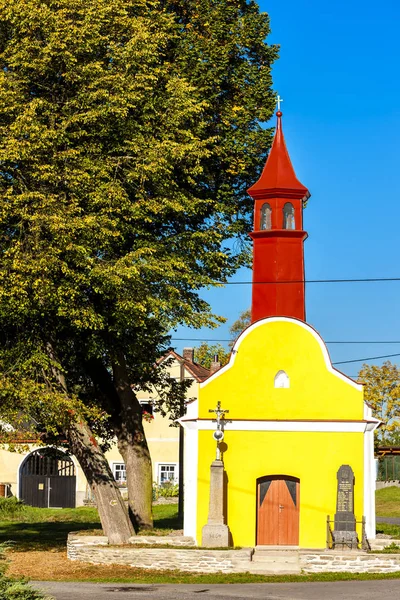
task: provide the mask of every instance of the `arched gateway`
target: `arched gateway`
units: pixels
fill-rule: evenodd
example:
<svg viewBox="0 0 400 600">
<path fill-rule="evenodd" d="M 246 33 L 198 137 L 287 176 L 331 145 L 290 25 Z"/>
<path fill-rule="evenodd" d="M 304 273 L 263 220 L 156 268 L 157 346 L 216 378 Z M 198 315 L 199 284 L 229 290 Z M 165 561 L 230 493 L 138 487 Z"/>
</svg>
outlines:
<svg viewBox="0 0 400 600">
<path fill-rule="evenodd" d="M 71 458 L 62 451 L 52 448 L 44 448 L 36 450 L 27 456 L 20 467 L 19 498 L 29 505 L 42 508 L 75 508 L 76 484 L 75 467 Z"/>
</svg>

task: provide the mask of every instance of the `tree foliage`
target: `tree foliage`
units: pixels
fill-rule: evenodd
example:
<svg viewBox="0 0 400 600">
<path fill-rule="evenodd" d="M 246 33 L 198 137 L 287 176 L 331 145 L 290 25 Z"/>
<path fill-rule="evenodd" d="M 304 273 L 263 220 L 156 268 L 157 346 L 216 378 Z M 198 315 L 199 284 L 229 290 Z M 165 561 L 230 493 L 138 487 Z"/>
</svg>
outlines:
<svg viewBox="0 0 400 600">
<path fill-rule="evenodd" d="M 146 503 L 151 497 L 151 466 L 134 387 L 150 385 L 157 376 L 152 366 L 168 342 L 168 329 L 182 323 L 197 327 L 219 322 L 198 291 L 224 281 L 247 260 L 246 235 L 251 226 L 252 203 L 245 190 L 257 178 L 271 141 L 271 131 L 260 124 L 271 116 L 275 101 L 271 86 L 271 67 L 278 49 L 266 43 L 270 22 L 253 1 L 229 0 L 176 1 L 134 0 L 24 0 L 0 0 L 0 393 L 2 417 L 11 420 L 28 414 L 38 430 L 55 439 L 85 419 L 102 438 L 115 434 L 127 464 L 130 498 L 146 489 Z M 132 480 L 150 472 L 150 487 Z M 84 440 L 94 438 L 85 428 Z"/>
<path fill-rule="evenodd" d="M 223 367 L 229 360 L 230 352 L 225 349 L 221 344 L 210 344 L 206 342 L 202 342 L 199 346 L 195 348 L 195 352 L 194 356 L 196 362 L 205 367 L 209 369 L 210 368 L 215 356 L 218 356 L 218 360 Z"/>
<path fill-rule="evenodd" d="M 364 388 L 365 400 L 373 407 L 373 415 L 382 421 L 382 425 L 376 430 L 376 437 L 379 445 L 394 444 L 400 444 L 400 367 L 388 361 L 386 361 L 380 366 L 364 364 L 359 373 L 359 378 L 364 384 Z"/>
<path fill-rule="evenodd" d="M 245 329 L 250 325 L 251 321 L 251 310 L 247 309 L 241 313 L 236 321 L 232 325 L 229 330 L 232 340 L 230 343 L 232 346 L 236 339 L 242 332 Z"/>
</svg>

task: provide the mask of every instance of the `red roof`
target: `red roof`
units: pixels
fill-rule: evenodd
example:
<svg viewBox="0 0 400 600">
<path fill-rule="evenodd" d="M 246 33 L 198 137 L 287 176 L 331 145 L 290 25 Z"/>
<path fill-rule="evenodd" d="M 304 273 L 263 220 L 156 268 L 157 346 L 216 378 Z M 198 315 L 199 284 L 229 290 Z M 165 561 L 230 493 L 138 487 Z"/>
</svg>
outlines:
<svg viewBox="0 0 400 600">
<path fill-rule="evenodd" d="M 304 198 L 310 195 L 308 189 L 300 183 L 297 178 L 289 156 L 284 137 L 281 122 L 282 112 L 277 111 L 277 126 L 272 147 L 265 166 L 259 179 L 254 185 L 249 188 L 248 192 L 253 198 L 265 195 L 271 196 L 276 195 L 286 195 L 292 197 Z"/>
<path fill-rule="evenodd" d="M 176 359 L 181 362 L 183 362 L 184 366 L 198 382 L 201 382 L 210 376 L 210 370 L 195 362 L 192 362 L 183 358 L 183 357 L 173 350 L 169 350 L 158 362 L 159 365 L 165 360 L 172 355 Z"/>
</svg>

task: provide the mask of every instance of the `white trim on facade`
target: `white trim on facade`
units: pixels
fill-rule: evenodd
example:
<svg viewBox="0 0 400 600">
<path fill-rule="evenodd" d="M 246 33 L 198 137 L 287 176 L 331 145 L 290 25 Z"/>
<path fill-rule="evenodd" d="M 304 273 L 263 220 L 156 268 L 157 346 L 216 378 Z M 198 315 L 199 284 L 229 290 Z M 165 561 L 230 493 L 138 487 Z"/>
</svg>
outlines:
<svg viewBox="0 0 400 600">
<path fill-rule="evenodd" d="M 374 432 L 381 422 L 372 416 L 372 408 L 366 403 L 364 403 L 364 417 L 369 420 L 364 437 L 364 505 L 363 510 L 366 521 L 366 533 L 368 539 L 374 539 L 376 535 L 375 493 L 376 485 L 376 468 L 374 452 Z"/>
<path fill-rule="evenodd" d="M 278 322 L 286 322 L 296 324 L 310 333 L 316 340 L 319 344 L 326 364 L 327 370 L 340 379 L 344 381 L 359 391 L 362 391 L 363 386 L 357 383 L 350 378 L 333 367 L 330 358 L 327 348 L 321 337 L 317 332 L 317 331 L 304 322 L 293 318 L 283 317 L 269 317 L 271 318 L 262 319 L 252 324 L 240 334 L 233 347 L 229 362 L 223 367 L 200 384 L 201 388 L 206 386 L 211 381 L 218 377 L 224 372 L 230 369 L 234 364 L 236 355 L 239 351 L 240 345 L 245 338 L 255 329 L 267 323 Z"/>
<path fill-rule="evenodd" d="M 155 437 L 157 438 L 146 437 L 147 442 L 167 443 L 175 443 L 179 442 L 179 437 L 175 438 L 165 438 Z"/>
<path fill-rule="evenodd" d="M 258 421 L 252 420 L 235 420 L 224 424 L 225 431 L 257 431 L 300 432 L 317 432 L 362 433 L 369 430 L 372 426 L 372 431 L 378 426 L 379 421 L 371 417 L 369 421 L 276 421 L 262 420 Z M 187 420 L 183 419 L 178 420 L 186 430 L 191 429 L 210 431 L 215 430 L 215 423 L 211 420 Z"/>
<path fill-rule="evenodd" d="M 197 540 L 197 489 L 198 467 L 198 431 L 191 423 L 185 424 L 184 467 L 184 527 L 184 535 L 192 537 Z"/>
</svg>

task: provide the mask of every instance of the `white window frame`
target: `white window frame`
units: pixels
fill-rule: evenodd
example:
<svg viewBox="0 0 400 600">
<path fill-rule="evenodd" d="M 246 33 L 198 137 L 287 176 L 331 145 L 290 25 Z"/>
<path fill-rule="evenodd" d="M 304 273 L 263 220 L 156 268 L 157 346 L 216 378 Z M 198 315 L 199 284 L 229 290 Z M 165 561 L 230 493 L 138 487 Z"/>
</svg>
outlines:
<svg viewBox="0 0 400 600">
<path fill-rule="evenodd" d="M 116 482 L 126 484 L 126 466 L 124 462 L 122 461 L 118 461 L 112 462 L 112 466 L 111 464 L 113 476 Z M 118 479 L 116 475 L 118 471 L 119 472 L 120 472 L 123 470 L 125 473 L 125 478 L 124 480 Z M 117 469 L 116 467 L 122 466 L 123 464 L 123 469 Z"/>
<path fill-rule="evenodd" d="M 160 485 L 162 484 L 161 479 L 161 467 L 166 466 L 173 466 L 174 468 L 174 478 L 172 481 L 173 484 L 177 484 L 179 480 L 179 463 L 175 462 L 157 462 L 156 465 L 157 484 Z"/>
</svg>

